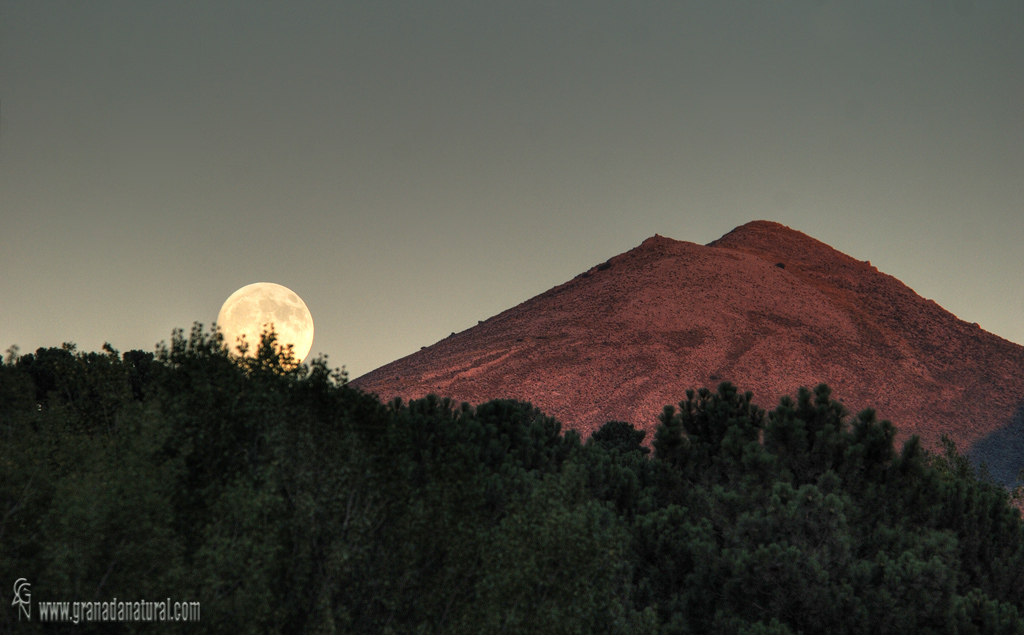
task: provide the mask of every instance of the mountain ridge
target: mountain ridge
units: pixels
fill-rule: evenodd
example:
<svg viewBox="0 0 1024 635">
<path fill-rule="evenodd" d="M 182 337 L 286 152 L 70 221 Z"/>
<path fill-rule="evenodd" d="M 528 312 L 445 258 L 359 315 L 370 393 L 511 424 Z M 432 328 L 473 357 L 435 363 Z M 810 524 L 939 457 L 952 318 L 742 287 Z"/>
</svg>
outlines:
<svg viewBox="0 0 1024 635">
<path fill-rule="evenodd" d="M 1015 450 L 1008 455 L 1005 439 L 988 452 L 1006 481 L 1024 447 L 1024 348 L 962 321 L 932 301 L 922 297 L 894 277 L 798 231 L 772 221 L 752 221 L 703 246 L 654 234 L 641 244 L 472 327 L 351 381 L 353 386 L 385 398 L 417 398 L 432 393 L 474 403 L 504 397 L 527 400 L 585 436 L 613 418 L 652 432 L 663 405 L 678 403 L 687 389 L 729 381 L 755 393 L 755 401 L 768 409 L 800 387 L 828 383 L 853 413 L 870 406 L 895 424 L 903 437 L 916 432 L 932 447 L 947 433 L 963 450 L 1001 433 Z"/>
</svg>

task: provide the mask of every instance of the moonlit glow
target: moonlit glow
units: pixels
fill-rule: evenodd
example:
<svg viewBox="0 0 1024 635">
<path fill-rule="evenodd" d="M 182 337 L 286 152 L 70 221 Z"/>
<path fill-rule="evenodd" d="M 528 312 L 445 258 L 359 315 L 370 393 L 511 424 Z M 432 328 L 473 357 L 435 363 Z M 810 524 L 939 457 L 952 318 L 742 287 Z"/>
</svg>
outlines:
<svg viewBox="0 0 1024 635">
<path fill-rule="evenodd" d="M 256 355 L 262 331 L 272 326 L 282 347 L 292 345 L 295 358 L 299 363 L 305 360 L 311 350 L 314 332 L 312 316 L 305 303 L 296 293 L 284 286 L 272 283 L 260 282 L 242 287 L 229 296 L 220 310 L 217 321 L 226 342 L 234 352 L 238 352 L 237 343 L 242 335 L 248 347 L 247 355 Z"/>
</svg>

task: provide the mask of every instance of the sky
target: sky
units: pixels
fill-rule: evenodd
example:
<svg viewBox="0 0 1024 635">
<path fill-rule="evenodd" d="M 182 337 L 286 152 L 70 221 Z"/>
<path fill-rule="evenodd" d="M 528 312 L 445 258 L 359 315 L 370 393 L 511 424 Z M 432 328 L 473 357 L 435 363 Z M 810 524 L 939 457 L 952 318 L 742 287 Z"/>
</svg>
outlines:
<svg viewBox="0 0 1024 635">
<path fill-rule="evenodd" d="M 704 244 L 753 219 L 778 221 L 872 264 L 968 322 L 1024 345 L 1024 4 L 1018 0 L 800 1 L 544 2 L 294 2 L 0 1 L 0 350 L 16 344 L 23 353 L 72 341 L 81 350 L 152 350 L 176 328 L 213 323 L 224 300 L 241 286 L 264 280 L 288 286 L 304 299 L 316 322 L 313 349 L 354 378 L 535 296 L 656 234 Z"/>
</svg>

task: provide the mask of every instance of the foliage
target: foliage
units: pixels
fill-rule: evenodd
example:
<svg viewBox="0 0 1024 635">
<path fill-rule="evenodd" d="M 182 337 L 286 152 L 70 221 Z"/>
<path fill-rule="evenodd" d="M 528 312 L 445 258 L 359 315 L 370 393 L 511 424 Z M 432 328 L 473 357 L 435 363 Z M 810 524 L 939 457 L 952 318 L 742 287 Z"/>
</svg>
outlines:
<svg viewBox="0 0 1024 635">
<path fill-rule="evenodd" d="M 926 451 L 914 437 L 897 450 L 894 427 L 868 410 L 851 417 L 825 386 L 800 391 L 768 413 L 730 384 L 687 392 L 685 400 L 664 410 L 649 449 L 644 432 L 612 420 L 585 442 L 527 403 L 502 399 L 474 406 L 435 397 L 387 404 L 348 386 L 344 372 L 330 370 L 324 358 L 300 365 L 266 332 L 254 357 L 235 357 L 218 336 L 197 326 L 154 351 L 81 353 L 71 344 L 19 356 L 13 349 L 0 366 L 0 570 L 32 582 L 33 600 L 164 599 L 202 602 L 202 620 L 188 632 L 445 633 L 772 633 L 851 632 L 1024 633 L 1024 529 L 1007 491 L 975 469 L 948 439 L 941 454 Z M 131 622 L 79 625 L 74 632 L 146 632 L 152 625 Z M 0 613 L 0 632 L 36 632 L 42 625 L 20 623 L 15 608 Z"/>
</svg>

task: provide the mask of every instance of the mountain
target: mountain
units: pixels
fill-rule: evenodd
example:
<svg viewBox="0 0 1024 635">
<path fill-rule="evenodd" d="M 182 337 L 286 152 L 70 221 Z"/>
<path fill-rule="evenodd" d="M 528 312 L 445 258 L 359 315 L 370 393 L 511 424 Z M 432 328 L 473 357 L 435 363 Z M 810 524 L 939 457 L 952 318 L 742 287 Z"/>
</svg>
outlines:
<svg viewBox="0 0 1024 635">
<path fill-rule="evenodd" d="M 685 390 L 729 381 L 755 394 L 755 402 L 771 410 L 782 395 L 794 395 L 799 387 L 826 383 L 853 413 L 870 406 L 896 425 L 902 439 L 916 433 L 931 447 L 946 433 L 975 458 L 986 462 L 997 479 L 1011 484 L 1024 461 L 1024 348 L 963 321 L 894 278 L 811 237 L 774 222 L 753 221 L 704 246 L 658 236 L 488 320 L 353 380 L 350 385 L 384 398 L 417 398 L 433 393 L 476 404 L 496 397 L 527 400 L 585 437 L 609 420 L 623 420 L 652 433 L 663 406 L 685 400 Z"/>
</svg>

